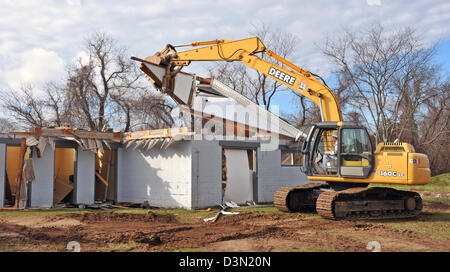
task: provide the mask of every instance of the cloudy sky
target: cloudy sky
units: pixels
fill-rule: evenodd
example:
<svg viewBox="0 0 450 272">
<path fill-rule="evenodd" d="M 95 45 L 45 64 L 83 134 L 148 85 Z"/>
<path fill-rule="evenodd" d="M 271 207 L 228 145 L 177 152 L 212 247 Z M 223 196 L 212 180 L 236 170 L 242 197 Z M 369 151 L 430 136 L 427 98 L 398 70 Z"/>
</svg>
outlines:
<svg viewBox="0 0 450 272">
<path fill-rule="evenodd" d="M 419 31 L 428 45 L 440 40 L 439 52 L 437 58 L 450 72 L 450 0 L 424 1 L 349 0 L 343 1 L 256 0 L 182 1 L 137 0 L 133 1 L 83 0 L 0 0 L 0 89 L 18 88 L 21 84 L 32 84 L 39 87 L 46 81 L 61 80 L 65 73 L 65 68 L 82 50 L 84 37 L 97 31 L 105 31 L 113 35 L 120 44 L 128 48 L 130 55 L 144 57 L 162 49 L 167 43 L 182 44 L 197 41 L 219 39 L 239 39 L 249 37 L 248 32 L 252 25 L 261 21 L 271 25 L 273 30 L 295 33 L 299 40 L 295 56 L 289 59 L 297 64 L 314 72 L 327 76 L 333 68 L 327 59 L 320 55 L 315 45 L 323 41 L 326 36 L 340 33 L 344 28 L 363 29 L 368 26 L 380 23 L 387 28 L 406 26 L 411 26 Z M 191 71 L 199 73 L 203 71 Z"/>
</svg>

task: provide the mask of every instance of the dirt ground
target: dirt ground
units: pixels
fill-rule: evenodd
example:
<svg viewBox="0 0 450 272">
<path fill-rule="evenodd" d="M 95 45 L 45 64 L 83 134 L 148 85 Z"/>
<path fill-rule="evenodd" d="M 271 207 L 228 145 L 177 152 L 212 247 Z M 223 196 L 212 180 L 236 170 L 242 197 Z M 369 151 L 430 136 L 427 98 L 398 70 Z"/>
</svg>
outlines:
<svg viewBox="0 0 450 272">
<path fill-rule="evenodd" d="M 447 201 L 442 202 L 434 201 L 424 201 L 423 213 L 416 219 L 383 221 L 333 221 L 324 219 L 313 213 L 281 213 L 271 206 L 231 209 L 241 214 L 222 216 L 216 223 L 204 223 L 203 218 L 214 216 L 217 209 L 209 211 L 188 211 L 180 209 L 117 209 L 109 211 L 59 210 L 0 212 L 0 251 L 68 251 L 68 243 L 72 241 L 79 243 L 81 251 L 264 251 L 370 251 L 367 247 L 369 242 L 373 241 L 380 246 L 381 251 L 450 251 L 450 207 Z"/>
</svg>

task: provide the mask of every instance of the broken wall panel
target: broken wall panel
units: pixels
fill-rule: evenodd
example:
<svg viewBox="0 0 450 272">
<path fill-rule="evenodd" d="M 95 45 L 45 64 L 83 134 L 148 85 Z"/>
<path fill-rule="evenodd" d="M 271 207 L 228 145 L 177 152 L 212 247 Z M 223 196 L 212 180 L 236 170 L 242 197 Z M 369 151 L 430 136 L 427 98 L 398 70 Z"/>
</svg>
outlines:
<svg viewBox="0 0 450 272">
<path fill-rule="evenodd" d="M 54 157 L 55 151 L 51 148 L 46 148 L 43 153 L 41 158 L 37 158 L 37 152 L 33 152 L 33 158 L 35 174 L 35 180 L 31 182 L 31 207 L 52 207 L 53 205 L 54 174 L 55 156 Z"/>
<path fill-rule="evenodd" d="M 176 141 L 166 149 L 161 149 L 159 144 L 147 151 L 147 150 L 128 148 L 119 148 L 117 152 L 117 178 L 118 182 L 116 188 L 117 202 L 133 202 L 142 203 L 147 200 L 150 205 L 169 208 L 180 207 L 191 208 L 191 141 Z"/>
<path fill-rule="evenodd" d="M 4 199 L 5 195 L 6 177 L 6 144 L 0 144 L 0 207 L 4 207 L 5 197 Z"/>
<path fill-rule="evenodd" d="M 77 148 L 76 165 L 75 199 L 74 202 L 78 204 L 94 204 L 95 174 L 95 155 L 92 151 L 84 150 L 83 151 L 81 147 Z"/>
</svg>

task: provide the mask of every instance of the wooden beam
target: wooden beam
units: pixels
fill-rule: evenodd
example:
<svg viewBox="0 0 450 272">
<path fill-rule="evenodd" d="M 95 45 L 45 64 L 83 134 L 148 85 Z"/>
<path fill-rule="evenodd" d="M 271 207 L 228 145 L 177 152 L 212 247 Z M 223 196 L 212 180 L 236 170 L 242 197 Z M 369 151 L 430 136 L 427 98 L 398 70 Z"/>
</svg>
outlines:
<svg viewBox="0 0 450 272">
<path fill-rule="evenodd" d="M 96 175 L 102 183 L 104 183 L 105 186 L 108 186 L 108 181 L 107 181 L 97 172 L 95 173 Z"/>
</svg>

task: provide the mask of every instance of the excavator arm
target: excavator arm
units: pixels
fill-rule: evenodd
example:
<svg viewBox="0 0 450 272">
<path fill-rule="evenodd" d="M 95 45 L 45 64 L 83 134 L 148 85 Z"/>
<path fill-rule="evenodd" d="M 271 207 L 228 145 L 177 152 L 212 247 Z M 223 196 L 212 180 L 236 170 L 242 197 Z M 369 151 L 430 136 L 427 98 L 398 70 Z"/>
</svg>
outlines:
<svg viewBox="0 0 450 272">
<path fill-rule="evenodd" d="M 146 58 L 145 61 L 161 66 L 166 68 L 166 75 L 161 85 L 168 85 L 170 81 L 184 66 L 188 66 L 193 61 L 240 61 L 250 68 L 254 69 L 293 90 L 311 99 L 319 108 L 324 122 L 331 121 L 337 122 L 343 121 L 342 114 L 338 98 L 325 84 L 320 81 L 311 73 L 298 67 L 271 51 L 266 49 L 264 45 L 258 37 L 239 40 L 219 40 L 191 43 L 192 44 L 177 46 L 167 45 L 164 50 Z M 284 64 L 288 68 L 258 57 L 256 53 L 266 52 L 270 56 Z M 185 46 L 200 47 L 185 51 L 177 52 L 176 48 Z"/>
</svg>

